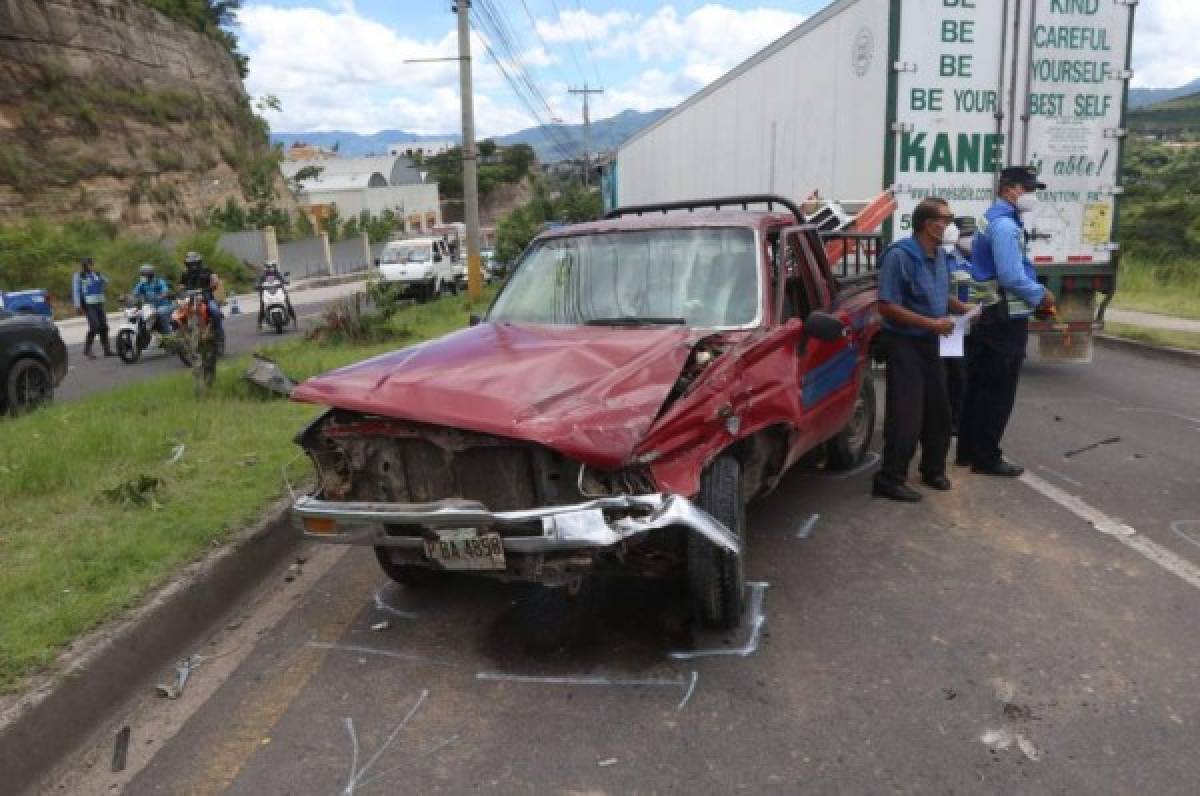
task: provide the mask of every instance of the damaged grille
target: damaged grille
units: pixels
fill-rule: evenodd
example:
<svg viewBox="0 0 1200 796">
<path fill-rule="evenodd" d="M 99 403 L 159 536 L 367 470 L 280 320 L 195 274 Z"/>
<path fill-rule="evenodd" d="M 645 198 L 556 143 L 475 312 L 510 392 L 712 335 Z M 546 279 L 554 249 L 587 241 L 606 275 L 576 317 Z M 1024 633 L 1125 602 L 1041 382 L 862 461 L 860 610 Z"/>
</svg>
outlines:
<svg viewBox="0 0 1200 796">
<path fill-rule="evenodd" d="M 384 419 L 353 419 L 332 417 L 321 428 L 315 440 L 310 438 L 306 444 L 321 470 L 322 490 L 331 499 L 415 503 L 431 502 L 451 498 L 477 501 L 493 511 L 509 511 L 573 503 L 585 499 L 576 486 L 580 465 L 555 452 L 536 444 L 475 433 Z"/>
</svg>

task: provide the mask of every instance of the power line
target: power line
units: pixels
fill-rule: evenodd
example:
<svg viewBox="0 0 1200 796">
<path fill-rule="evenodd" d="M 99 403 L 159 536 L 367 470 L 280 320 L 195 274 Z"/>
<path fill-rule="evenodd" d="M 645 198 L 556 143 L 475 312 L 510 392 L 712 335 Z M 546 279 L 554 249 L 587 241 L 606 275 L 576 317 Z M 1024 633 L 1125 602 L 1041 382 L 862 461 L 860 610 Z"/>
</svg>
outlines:
<svg viewBox="0 0 1200 796">
<path fill-rule="evenodd" d="M 583 29 L 585 45 L 589 61 L 597 79 L 597 83 L 603 83 L 593 55 L 590 37 L 585 26 Z M 575 0 L 576 7 L 581 14 L 585 13 L 580 0 Z"/>
<path fill-rule="evenodd" d="M 475 27 L 484 40 L 485 48 L 514 93 L 534 119 L 541 127 L 546 137 L 563 159 L 570 159 L 572 149 L 577 149 L 577 145 L 559 129 L 545 122 L 539 109 L 539 105 L 553 121 L 556 115 L 530 73 L 520 54 L 522 48 L 504 14 L 491 0 L 478 0 L 473 4 Z"/>
</svg>

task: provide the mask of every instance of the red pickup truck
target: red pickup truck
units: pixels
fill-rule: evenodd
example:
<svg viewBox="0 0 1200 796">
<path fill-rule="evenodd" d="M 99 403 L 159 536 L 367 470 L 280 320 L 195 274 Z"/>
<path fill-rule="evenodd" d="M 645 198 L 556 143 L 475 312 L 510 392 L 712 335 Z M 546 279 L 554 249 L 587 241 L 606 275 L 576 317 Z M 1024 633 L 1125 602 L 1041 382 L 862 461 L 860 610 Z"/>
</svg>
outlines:
<svg viewBox="0 0 1200 796">
<path fill-rule="evenodd" d="M 543 232 L 527 249 L 485 316 L 459 332 L 314 377 L 295 389 L 293 399 L 332 407 L 296 436 L 317 469 L 317 489 L 293 504 L 308 539 L 372 546 L 385 573 L 408 585 L 427 585 L 447 571 L 573 587 L 588 575 L 685 576 L 700 621 L 731 628 L 741 620 L 744 596 L 745 503 L 775 487 L 789 467 L 811 452 L 823 452 L 828 468 L 850 468 L 863 459 L 876 418 L 868 355 L 879 326 L 874 262 L 881 243 L 870 232 L 895 206 L 886 193 L 853 218 L 828 213 L 809 221 L 795 204 L 776 196 L 756 196 L 621 209 L 602 220 Z"/>
</svg>

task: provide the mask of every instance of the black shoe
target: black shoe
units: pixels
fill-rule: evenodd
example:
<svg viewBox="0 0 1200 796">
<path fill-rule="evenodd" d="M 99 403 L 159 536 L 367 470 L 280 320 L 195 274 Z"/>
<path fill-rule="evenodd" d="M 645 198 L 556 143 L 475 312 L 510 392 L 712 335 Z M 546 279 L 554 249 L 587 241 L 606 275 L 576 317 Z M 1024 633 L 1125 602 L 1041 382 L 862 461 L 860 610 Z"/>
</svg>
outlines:
<svg viewBox="0 0 1200 796">
<path fill-rule="evenodd" d="M 975 464 L 972 468 L 972 472 L 980 474 L 1007 477 L 1019 477 L 1024 471 L 1024 467 L 1007 461 L 1002 458 L 990 464 L 986 465 Z"/>
<path fill-rule="evenodd" d="M 948 491 L 952 489 L 952 482 L 943 474 L 929 476 L 922 476 L 921 482 L 933 489 L 941 491 Z"/>
<path fill-rule="evenodd" d="M 879 497 L 885 497 L 894 500 L 904 502 L 919 502 L 923 499 L 921 494 L 902 483 L 889 483 L 874 481 L 872 489 L 872 496 Z"/>
</svg>

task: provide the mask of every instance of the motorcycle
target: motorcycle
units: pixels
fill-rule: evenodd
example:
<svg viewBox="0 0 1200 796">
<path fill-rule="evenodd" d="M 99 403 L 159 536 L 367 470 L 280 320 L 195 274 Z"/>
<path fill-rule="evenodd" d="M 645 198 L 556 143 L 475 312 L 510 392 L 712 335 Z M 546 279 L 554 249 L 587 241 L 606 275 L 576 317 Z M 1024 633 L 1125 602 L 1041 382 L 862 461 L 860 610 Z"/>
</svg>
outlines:
<svg viewBox="0 0 1200 796">
<path fill-rule="evenodd" d="M 151 302 L 131 301 L 126 297 L 122 297 L 126 300 L 125 318 L 117 330 L 116 345 L 117 354 L 125 364 L 135 364 L 139 359 L 142 352 L 156 342 L 165 348 L 165 343 L 159 331 L 159 316 L 156 308 Z"/>
<path fill-rule="evenodd" d="M 272 280 L 263 283 L 260 294 L 263 310 L 263 316 L 269 326 L 274 328 L 277 334 L 282 334 L 291 317 L 288 308 L 288 299 L 284 280 Z"/>
<path fill-rule="evenodd" d="M 223 343 L 213 326 L 204 290 L 192 289 L 185 291 L 177 300 L 177 305 L 172 315 L 173 323 L 178 331 L 176 351 L 181 361 L 193 371 L 196 393 L 203 393 L 215 381 L 216 361 L 222 352 Z"/>
</svg>

